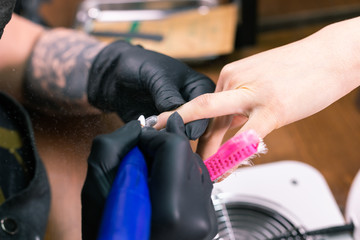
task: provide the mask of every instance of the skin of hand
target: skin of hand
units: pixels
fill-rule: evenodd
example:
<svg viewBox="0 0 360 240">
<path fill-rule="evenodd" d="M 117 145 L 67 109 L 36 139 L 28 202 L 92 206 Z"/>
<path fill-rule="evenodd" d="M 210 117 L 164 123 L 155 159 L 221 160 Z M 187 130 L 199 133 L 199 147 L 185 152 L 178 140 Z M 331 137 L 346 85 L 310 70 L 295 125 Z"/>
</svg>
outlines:
<svg viewBox="0 0 360 240">
<path fill-rule="evenodd" d="M 223 68 L 217 83 L 215 93 L 203 95 L 181 106 L 177 111 L 182 117 L 185 123 L 204 118 L 213 118 L 206 132 L 199 141 L 197 152 L 205 159 L 212 155 L 219 147 L 227 130 L 233 127 L 240 127 L 238 133 L 252 128 L 263 138 L 273 130 L 319 112 L 360 85 L 360 59 L 359 55 L 360 49 L 360 33 L 356 30 L 360 23 L 360 17 L 332 24 L 301 40 L 230 63 Z M 166 121 L 172 112 L 161 113 L 157 124 L 153 127 L 159 129 L 166 125 Z"/>
<path fill-rule="evenodd" d="M 24 100 L 22 93 L 23 85 L 23 80 L 27 62 L 35 43 L 44 31 L 42 27 L 27 20 L 15 14 L 13 14 L 10 22 L 6 25 L 3 36 L 0 41 L 0 90 L 7 93 L 23 104 Z"/>
</svg>

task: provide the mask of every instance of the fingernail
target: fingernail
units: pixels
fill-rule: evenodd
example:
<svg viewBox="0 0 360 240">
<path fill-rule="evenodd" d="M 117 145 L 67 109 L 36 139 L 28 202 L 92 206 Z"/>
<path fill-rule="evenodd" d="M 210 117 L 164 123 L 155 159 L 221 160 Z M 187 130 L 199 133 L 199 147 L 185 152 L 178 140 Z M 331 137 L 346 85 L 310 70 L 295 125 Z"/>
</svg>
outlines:
<svg viewBox="0 0 360 240">
<path fill-rule="evenodd" d="M 145 126 L 149 127 L 153 127 L 157 124 L 158 120 L 158 116 L 154 115 L 152 116 L 151 116 L 145 119 Z"/>
</svg>

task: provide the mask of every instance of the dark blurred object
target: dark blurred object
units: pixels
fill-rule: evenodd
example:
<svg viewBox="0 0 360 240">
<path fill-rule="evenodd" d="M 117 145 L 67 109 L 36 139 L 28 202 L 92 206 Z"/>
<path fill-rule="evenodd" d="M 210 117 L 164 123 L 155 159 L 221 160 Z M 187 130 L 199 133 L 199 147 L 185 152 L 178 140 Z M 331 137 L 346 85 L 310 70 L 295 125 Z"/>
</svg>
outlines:
<svg viewBox="0 0 360 240">
<path fill-rule="evenodd" d="M 257 27 L 257 21 L 258 17 L 257 10 L 258 5 L 257 0 L 236 0 L 240 2 L 241 6 L 240 10 L 239 11 L 239 15 L 236 34 L 235 47 L 237 49 L 243 46 L 253 45 L 256 43 Z"/>
<path fill-rule="evenodd" d="M 44 19 L 40 16 L 39 11 L 41 4 L 45 2 L 49 2 L 49 0 L 30 0 L 32 1 L 26 0 L 17 0 L 16 3 L 15 7 L 14 12 L 34 22 L 45 26 L 49 26 L 48 25 Z"/>
<path fill-rule="evenodd" d="M 283 29 L 291 29 L 318 24 L 323 24 L 327 25 L 339 21 L 359 16 L 360 8 L 360 2 L 357 0 L 335 0 L 331 1 L 325 0 L 319 0 L 315 1 L 311 0 L 294 0 L 290 1 L 286 0 L 263 0 L 258 2 L 258 32 L 265 32 Z"/>
</svg>

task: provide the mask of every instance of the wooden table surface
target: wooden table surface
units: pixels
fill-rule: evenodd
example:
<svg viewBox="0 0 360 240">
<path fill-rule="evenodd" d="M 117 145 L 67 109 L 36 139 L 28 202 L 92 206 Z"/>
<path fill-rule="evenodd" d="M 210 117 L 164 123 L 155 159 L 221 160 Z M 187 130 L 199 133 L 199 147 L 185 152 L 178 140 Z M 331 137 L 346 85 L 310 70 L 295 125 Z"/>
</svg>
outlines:
<svg viewBox="0 0 360 240">
<path fill-rule="evenodd" d="M 276 130 L 269 134 L 264 140 L 269 150 L 267 154 L 255 159 L 254 164 L 260 164 L 284 160 L 297 160 L 311 165 L 320 171 L 324 176 L 330 187 L 341 210 L 345 207 L 347 195 L 354 176 L 360 168 L 360 109 L 355 103 L 360 93 L 357 89 L 318 114 Z M 56 119 L 33 114 L 33 119 L 36 139 L 40 154 L 46 166 L 52 188 L 52 203 L 47 234 L 47 239 L 80 239 L 81 221 L 80 191 L 86 174 L 86 160 L 89 153 L 92 139 L 98 134 L 110 132 L 122 125 L 121 121 L 114 114 L 99 116 L 91 116 L 84 118 L 75 117 L 71 118 Z M 290 30 L 281 30 L 259 34 L 257 45 L 239 50 L 228 56 L 219 58 L 213 61 L 194 66 L 195 69 L 208 75 L 216 82 L 221 69 L 226 63 L 272 48 L 294 41 L 308 35 L 321 28 L 322 25 L 308 27 L 301 27 Z"/>
</svg>

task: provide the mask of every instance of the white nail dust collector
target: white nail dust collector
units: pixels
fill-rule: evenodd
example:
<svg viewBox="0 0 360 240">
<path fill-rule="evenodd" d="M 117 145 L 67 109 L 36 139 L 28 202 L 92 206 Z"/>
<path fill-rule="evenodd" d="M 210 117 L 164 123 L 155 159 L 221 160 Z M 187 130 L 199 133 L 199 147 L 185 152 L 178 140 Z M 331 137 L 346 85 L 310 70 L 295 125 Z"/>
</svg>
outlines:
<svg viewBox="0 0 360 240">
<path fill-rule="evenodd" d="M 343 216 L 323 176 L 315 169 L 309 165 L 295 161 L 280 161 L 273 163 L 241 168 L 223 181 L 214 185 L 213 200 L 218 218 L 219 232 L 215 238 L 217 240 L 304 240 L 359 240 L 360 234 L 359 230 L 360 202 L 360 172 L 354 181 L 347 202 L 346 217 Z"/>
</svg>

